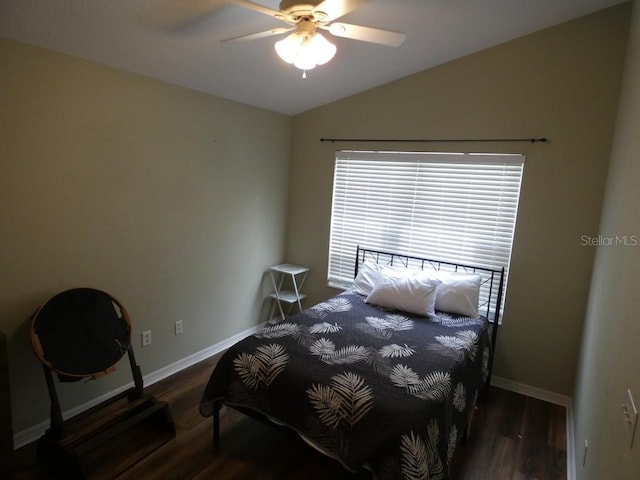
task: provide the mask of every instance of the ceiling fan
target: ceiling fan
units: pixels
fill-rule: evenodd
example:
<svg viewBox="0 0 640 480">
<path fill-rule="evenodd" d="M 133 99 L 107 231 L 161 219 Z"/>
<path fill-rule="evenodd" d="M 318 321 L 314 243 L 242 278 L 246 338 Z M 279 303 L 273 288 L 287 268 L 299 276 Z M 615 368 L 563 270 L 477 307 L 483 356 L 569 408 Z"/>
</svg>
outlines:
<svg viewBox="0 0 640 480">
<path fill-rule="evenodd" d="M 403 33 L 346 23 L 333 22 L 337 19 L 369 2 L 371 0 L 281 0 L 278 11 L 247 0 L 226 0 L 230 3 L 271 16 L 288 24 L 288 27 L 280 27 L 265 31 L 226 39 L 222 42 L 232 42 L 256 39 L 293 32 L 282 40 L 275 43 L 276 53 L 286 62 L 304 71 L 326 63 L 332 59 L 336 52 L 336 47 L 323 36 L 317 29 L 324 30 L 337 37 L 341 37 L 394 47 L 400 46 L 407 36 Z"/>
</svg>

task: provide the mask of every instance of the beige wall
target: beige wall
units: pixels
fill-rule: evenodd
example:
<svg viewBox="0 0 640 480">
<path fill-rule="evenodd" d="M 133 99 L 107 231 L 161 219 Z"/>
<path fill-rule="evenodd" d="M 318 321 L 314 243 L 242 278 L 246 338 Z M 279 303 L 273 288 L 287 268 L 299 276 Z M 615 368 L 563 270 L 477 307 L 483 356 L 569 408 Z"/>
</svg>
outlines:
<svg viewBox="0 0 640 480">
<path fill-rule="evenodd" d="M 425 144 L 429 150 L 517 152 L 527 156 L 507 306 L 496 362 L 496 375 L 559 393 L 572 394 L 594 250 L 581 245 L 582 235 L 597 236 L 630 11 L 623 5 L 487 50 L 309 112 L 294 119 L 0 39 L 0 161 L 0 328 L 9 334 L 14 430 L 18 432 L 48 418 L 44 377 L 28 345 L 29 316 L 44 299 L 66 288 L 89 285 L 110 291 L 126 305 L 133 316 L 135 353 L 146 375 L 265 320 L 263 269 L 283 259 L 312 266 L 306 289 L 312 303 L 336 293 L 325 285 L 334 151 L 338 148 L 416 149 L 416 145 L 338 144 L 320 143 L 320 137 L 441 138 L 548 136 L 549 144 Z M 621 371 L 609 379 L 610 368 L 637 363 L 637 357 L 624 360 L 627 332 L 636 328 L 627 314 L 635 311 L 629 285 L 615 314 L 621 320 L 604 343 L 600 342 L 609 305 L 617 301 L 618 269 L 627 266 L 626 276 L 632 284 L 630 250 L 601 249 L 598 258 L 577 393 L 577 441 L 588 435 L 591 443 L 613 426 L 594 420 L 604 408 L 613 425 L 620 403 L 605 396 L 608 387 L 637 386 Z M 638 150 L 626 133 L 614 162 L 605 212 L 604 233 L 633 230 L 632 199 L 637 168 L 622 159 Z M 130 381 L 125 362 L 115 374 L 92 384 L 60 387 L 65 410 Z M 588 458 L 594 480 L 615 455 L 612 446 Z M 154 345 L 140 349 L 139 332 L 149 329 L 153 331 Z M 183 319 L 186 333 L 173 336 L 173 321 Z M 619 132 L 630 132 L 638 123 L 621 120 Z M 286 252 L 283 257 L 286 202 L 289 206 Z"/>
<path fill-rule="evenodd" d="M 262 303 L 267 285 L 261 277 L 267 266 L 283 259 L 291 126 L 291 118 L 5 40 L 0 40 L 0 319 L 0 328 L 9 335 L 14 431 L 18 432 L 48 418 L 48 401 L 43 374 L 28 344 L 29 318 L 39 304 L 55 293 L 77 286 L 90 286 L 112 292 L 128 309 L 133 319 L 135 351 L 144 374 L 151 373 L 266 320 Z M 64 411 L 131 381 L 126 358 L 115 374 L 89 384 L 60 385 Z M 140 349 L 140 331 L 152 329 L 153 345 Z M 180 337 L 173 334 L 175 320 L 184 320 L 184 332 Z"/>
<path fill-rule="evenodd" d="M 640 203 L 640 24 L 640 3 L 634 1 L 632 23 L 624 80 L 602 213 L 600 232 L 603 238 L 628 237 L 628 245 L 599 246 L 596 256 L 575 397 L 576 443 L 577 478 L 582 480 L 619 479 L 640 479 L 640 426 L 636 431 L 635 440 L 632 450 L 623 425 L 621 404 L 625 401 L 626 389 L 630 388 L 635 398 L 636 406 L 640 409 L 640 349 L 638 343 L 640 336 L 638 279 L 640 275 L 640 247 L 633 240 L 640 240 L 640 216 L 637 209 Z M 586 462 L 582 465 L 585 438 L 589 444 Z"/>
<path fill-rule="evenodd" d="M 320 143 L 321 137 L 372 138 L 478 138 L 549 137 L 550 143 L 424 144 L 423 149 L 437 151 L 484 151 L 525 153 L 526 161 L 506 309 L 497 352 L 495 375 L 561 394 L 572 395 L 594 249 L 580 245 L 582 235 L 596 236 L 619 90 L 628 24 L 628 5 L 616 7 L 469 56 L 294 117 L 293 153 L 290 183 L 287 259 L 311 266 L 307 289 L 312 302 L 336 293 L 326 286 L 326 274 L 334 153 L 335 149 L 420 149 L 414 144 Z"/>
</svg>

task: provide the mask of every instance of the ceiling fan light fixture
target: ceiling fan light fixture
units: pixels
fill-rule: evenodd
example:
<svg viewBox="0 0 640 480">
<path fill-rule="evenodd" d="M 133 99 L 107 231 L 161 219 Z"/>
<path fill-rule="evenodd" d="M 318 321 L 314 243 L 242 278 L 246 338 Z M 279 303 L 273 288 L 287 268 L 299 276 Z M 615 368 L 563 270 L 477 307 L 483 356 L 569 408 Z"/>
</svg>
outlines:
<svg viewBox="0 0 640 480">
<path fill-rule="evenodd" d="M 398 47 L 404 42 L 406 34 L 383 29 L 345 23 L 334 23 L 334 21 L 372 0 L 281 0 L 277 11 L 250 0 L 226 0 L 229 2 L 261 13 L 287 23 L 288 27 L 273 28 L 269 30 L 231 38 L 221 41 L 230 42 L 258 39 L 293 31 L 295 32 L 275 43 L 275 50 L 282 60 L 304 71 L 309 70 L 329 62 L 336 54 L 336 47 L 316 30 L 320 29 L 325 30 L 334 36 L 382 45 Z"/>
<path fill-rule="evenodd" d="M 307 57 L 302 56 L 298 58 L 297 58 L 293 65 L 299 69 L 304 71 L 309 70 L 311 70 L 315 68 L 317 64 L 311 59 Z"/>
<path fill-rule="evenodd" d="M 298 52 L 302 47 L 304 38 L 297 32 L 294 32 L 283 39 L 275 43 L 275 49 L 280 58 L 286 62 L 286 63 L 293 64 L 297 58 Z"/>
<path fill-rule="evenodd" d="M 275 49 L 278 55 L 286 62 L 293 65 L 302 70 L 309 70 L 315 68 L 315 66 L 325 64 L 333 58 L 336 52 L 336 46 L 319 33 L 315 32 L 311 35 L 304 33 L 296 32 L 275 43 Z"/>
<path fill-rule="evenodd" d="M 303 43 L 303 50 L 305 54 L 307 54 L 314 59 L 316 64 L 322 65 L 330 61 L 334 56 L 336 52 L 336 46 L 329 41 L 322 35 L 319 33 L 315 33 Z"/>
</svg>

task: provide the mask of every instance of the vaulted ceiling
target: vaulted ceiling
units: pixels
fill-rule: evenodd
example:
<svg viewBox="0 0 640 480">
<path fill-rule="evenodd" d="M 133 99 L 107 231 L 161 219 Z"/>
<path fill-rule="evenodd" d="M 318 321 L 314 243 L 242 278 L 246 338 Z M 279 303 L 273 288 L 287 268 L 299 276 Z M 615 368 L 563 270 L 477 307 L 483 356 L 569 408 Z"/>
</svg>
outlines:
<svg viewBox="0 0 640 480">
<path fill-rule="evenodd" d="M 1 0 L 0 5 L 0 36 L 252 105 L 288 115 L 293 115 L 489 47 L 593 12 L 622 2 L 618 0 L 371 0 L 340 18 L 341 22 L 381 28 L 406 33 L 408 37 L 400 47 L 391 47 L 327 35 L 337 47 L 336 56 L 328 63 L 307 72 L 307 78 L 303 80 L 301 71 L 281 60 L 276 54 L 273 44 L 283 36 L 271 36 L 244 42 L 222 43 L 221 40 L 287 25 L 272 17 L 223 0 Z M 278 10 L 278 0 L 253 0 L 261 5 Z"/>
</svg>

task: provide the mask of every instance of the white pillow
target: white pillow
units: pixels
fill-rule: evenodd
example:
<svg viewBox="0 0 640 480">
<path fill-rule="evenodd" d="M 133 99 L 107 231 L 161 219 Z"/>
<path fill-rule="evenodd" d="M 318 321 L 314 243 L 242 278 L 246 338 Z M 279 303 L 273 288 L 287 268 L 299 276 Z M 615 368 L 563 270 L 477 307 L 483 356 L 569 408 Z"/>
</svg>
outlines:
<svg viewBox="0 0 640 480">
<path fill-rule="evenodd" d="M 368 260 L 358 267 L 358 273 L 352 285 L 352 290 L 362 295 L 366 296 L 370 294 L 376 282 L 380 276 L 383 276 L 393 278 L 416 274 L 416 270 L 393 266 L 386 265 L 382 265 L 370 260 Z"/>
<path fill-rule="evenodd" d="M 435 308 L 440 311 L 463 315 L 476 319 L 479 315 L 478 309 L 480 286 L 482 279 L 481 275 L 477 274 L 470 274 L 451 272 L 439 272 L 438 277 L 442 282 L 438 287 Z"/>
<path fill-rule="evenodd" d="M 367 261 L 358 267 L 358 273 L 352 285 L 352 288 L 354 292 L 367 296 L 371 291 L 377 280 L 380 275 L 381 267 L 376 263 L 372 261 Z"/>
<path fill-rule="evenodd" d="M 431 278 L 424 275 L 414 274 L 413 275 L 397 276 L 398 277 L 380 275 L 366 301 L 368 303 L 424 316 L 435 316 L 434 306 L 435 307 L 437 289 L 441 282 L 439 279 Z"/>
</svg>

